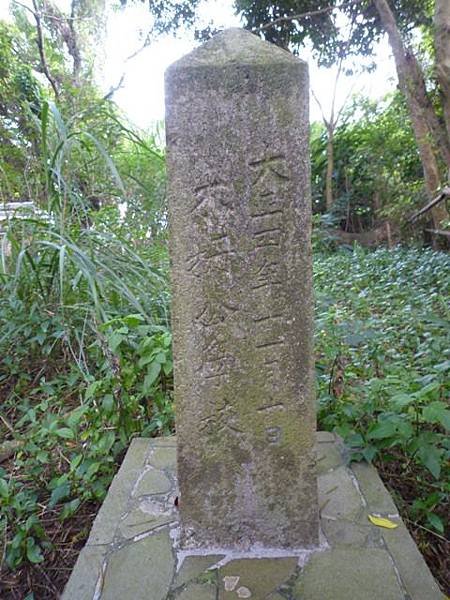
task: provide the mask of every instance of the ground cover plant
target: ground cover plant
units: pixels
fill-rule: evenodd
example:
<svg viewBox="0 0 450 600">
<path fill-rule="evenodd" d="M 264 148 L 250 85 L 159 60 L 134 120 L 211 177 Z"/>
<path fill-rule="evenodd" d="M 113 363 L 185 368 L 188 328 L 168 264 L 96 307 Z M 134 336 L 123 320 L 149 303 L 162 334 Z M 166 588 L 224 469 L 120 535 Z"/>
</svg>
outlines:
<svg viewBox="0 0 450 600">
<path fill-rule="evenodd" d="M 85 345 L 88 360 L 94 367 L 91 377 L 84 378 L 67 344 L 67 321 L 44 305 L 24 314 L 24 307 L 2 299 L 2 316 L 10 323 L 9 335 L 2 337 L 2 434 L 21 443 L 13 460 L 3 462 L 0 479 L 3 556 L 2 576 L 4 597 L 23 598 L 33 590 L 35 598 L 54 598 L 63 586 L 101 501 L 132 435 L 158 435 L 172 431 L 170 333 L 168 327 L 149 323 L 145 314 L 134 312 L 133 303 L 123 297 L 119 314 L 105 321 Z M 448 460 L 450 338 L 448 295 L 450 284 L 450 256 L 428 250 L 400 248 L 370 251 L 357 248 L 315 252 L 316 321 L 316 356 L 319 427 L 340 433 L 353 452 L 353 459 L 374 461 L 392 492 L 404 517 L 441 586 L 448 585 L 445 520 L 449 493 Z M 155 293 L 150 281 L 142 284 L 142 295 Z M 23 327 L 23 333 L 13 337 L 12 330 Z"/>
<path fill-rule="evenodd" d="M 80 120 L 64 118 L 54 104 L 42 99 L 41 110 L 34 122 L 38 148 L 33 169 L 34 209 L 14 215 L 2 225 L 0 264 L 0 553 L 1 564 L 0 597 L 10 598 L 57 598 L 126 448 L 133 436 L 166 434 L 173 430 L 171 340 L 168 317 L 167 262 L 164 209 L 160 206 L 164 184 L 164 160 L 151 139 L 143 139 L 122 124 L 112 107 L 103 106 L 103 127 L 115 130 L 114 162 L 102 142 L 83 126 L 84 115 L 77 115 Z M 145 209 L 145 222 L 138 215 Z"/>
<path fill-rule="evenodd" d="M 318 421 L 321 428 L 337 431 L 352 450 L 352 460 L 373 460 L 393 495 L 401 512 L 434 573 L 444 588 L 449 586 L 449 545 L 448 540 L 450 429 L 450 307 L 448 301 L 450 289 L 450 256 L 429 250 L 398 247 L 392 250 L 381 248 L 371 252 L 356 247 L 352 250 L 343 249 L 331 254 L 315 254 L 316 319 L 316 360 L 318 391 Z"/>
</svg>

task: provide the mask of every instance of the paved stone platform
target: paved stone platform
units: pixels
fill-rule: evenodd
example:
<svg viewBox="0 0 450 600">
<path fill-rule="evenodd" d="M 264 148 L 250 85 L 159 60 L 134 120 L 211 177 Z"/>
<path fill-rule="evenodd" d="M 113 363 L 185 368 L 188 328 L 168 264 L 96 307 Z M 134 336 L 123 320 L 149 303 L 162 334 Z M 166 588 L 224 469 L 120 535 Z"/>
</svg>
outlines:
<svg viewBox="0 0 450 600">
<path fill-rule="evenodd" d="M 90 536 L 79 557 L 63 595 L 63 600 L 234 600 L 245 598 L 259 600 L 440 600 L 444 598 L 374 468 L 366 464 L 347 465 L 345 448 L 333 434 L 319 431 L 317 443 L 321 524 L 321 544 L 317 550 L 275 551 L 252 549 L 246 554 L 225 552 L 220 549 L 191 553 L 178 549 L 178 516 L 175 501 L 177 495 L 175 438 L 137 439 L 133 441 L 93 525 Z M 382 529 L 368 522 L 368 513 L 388 517 L 400 525 L 395 529 Z"/>
</svg>

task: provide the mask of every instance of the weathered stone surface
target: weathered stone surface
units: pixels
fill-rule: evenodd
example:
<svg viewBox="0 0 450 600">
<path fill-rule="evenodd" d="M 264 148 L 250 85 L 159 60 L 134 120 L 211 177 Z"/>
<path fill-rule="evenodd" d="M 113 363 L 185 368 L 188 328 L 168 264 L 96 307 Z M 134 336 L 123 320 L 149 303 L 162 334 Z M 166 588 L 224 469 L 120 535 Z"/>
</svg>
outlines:
<svg viewBox="0 0 450 600">
<path fill-rule="evenodd" d="M 354 548 L 361 547 L 382 547 L 382 537 L 380 528 L 374 527 L 369 524 L 354 523 L 346 521 L 322 518 L 321 525 L 326 538 L 331 547 L 340 546 L 350 546 Z"/>
<path fill-rule="evenodd" d="M 174 469 L 176 465 L 176 454 L 173 447 L 168 445 L 166 446 L 156 446 L 152 451 L 149 456 L 148 463 L 158 469 L 166 468 L 170 470 Z"/>
<path fill-rule="evenodd" d="M 162 471 L 152 469 L 143 473 L 136 486 L 133 493 L 134 496 L 164 494 L 170 491 L 172 484 L 166 475 Z"/>
<path fill-rule="evenodd" d="M 288 580 L 294 572 L 297 566 L 297 558 L 265 558 L 263 559 L 246 559 L 234 560 L 228 563 L 219 570 L 218 578 L 219 582 L 219 600 L 229 600 L 239 598 L 265 599 L 271 592 L 275 592 L 279 586 Z"/>
<path fill-rule="evenodd" d="M 317 470 L 319 475 L 323 474 L 344 464 L 344 460 L 342 454 L 341 449 L 337 443 L 319 443 L 317 446 Z"/>
<path fill-rule="evenodd" d="M 205 556 L 190 556 L 185 558 L 174 580 L 173 587 L 175 588 L 198 577 L 208 569 L 222 559 L 224 555 L 209 555 Z"/>
<path fill-rule="evenodd" d="M 215 586 L 210 584 L 194 584 L 187 585 L 187 587 L 175 596 L 176 600 L 216 600 L 216 593 L 217 591 Z"/>
<path fill-rule="evenodd" d="M 361 495 L 352 480 L 348 468 L 341 466 L 334 470 L 320 476 L 318 480 L 319 490 L 319 499 L 321 516 L 329 518 L 350 520 L 354 521 L 363 517 L 364 511 Z"/>
<path fill-rule="evenodd" d="M 154 503 L 146 503 L 147 510 L 143 510 L 146 506 L 141 506 L 134 509 L 121 521 L 119 529 L 122 535 L 127 538 L 132 538 L 143 533 L 148 532 L 171 522 L 175 520 L 176 518 L 173 512 L 165 510 L 159 505 Z"/>
<path fill-rule="evenodd" d="M 313 568 L 320 584 L 326 579 L 325 591 L 332 589 L 332 594 L 319 596 L 320 600 L 361 600 L 374 597 L 373 587 L 375 583 L 370 571 L 374 568 L 379 575 L 379 598 L 384 600 L 384 570 L 385 559 L 380 559 L 380 554 L 373 554 L 373 549 L 384 552 L 388 556 L 390 565 L 394 564 L 404 589 L 404 597 L 413 600 L 440 600 L 443 596 L 427 567 L 424 560 L 400 519 L 395 519 L 401 525 L 392 531 L 369 524 L 366 510 L 362 518 L 358 518 L 358 511 L 350 510 L 347 518 L 342 520 L 332 516 L 321 520 L 325 535 L 335 553 L 325 559 L 320 558 L 321 554 L 313 555 L 303 571 L 307 580 L 305 586 L 308 595 L 315 575 L 308 572 L 316 559 L 320 562 Z M 207 570 L 222 559 L 224 555 L 192 556 L 187 557 L 176 576 L 173 557 L 177 551 L 173 545 L 171 554 L 166 551 L 169 540 L 168 527 L 164 526 L 162 531 L 155 532 L 147 538 L 149 546 L 140 546 L 142 539 L 133 551 L 138 555 L 136 568 L 122 568 L 122 559 L 127 551 L 123 547 L 116 562 L 121 570 L 120 575 L 124 580 L 121 588 L 131 585 L 133 600 L 154 598 L 149 592 L 156 581 L 156 591 L 162 593 L 165 600 L 180 600 L 175 595 L 187 591 L 191 592 L 190 584 L 216 585 L 219 581 L 217 569 Z M 111 526 L 116 528 L 113 535 L 116 541 L 110 544 L 98 546 L 86 545 L 82 551 L 64 592 L 63 600 L 93 600 L 95 588 L 99 594 L 104 579 L 103 570 L 107 556 L 114 556 L 120 536 L 121 521 L 117 517 L 117 505 L 105 502 L 101 508 L 103 522 L 111 522 Z M 285 571 L 281 577 L 288 576 L 284 583 L 279 584 L 278 559 L 274 558 L 275 568 L 265 566 L 266 577 L 272 569 L 274 591 L 263 597 L 252 595 L 250 600 L 294 600 L 291 587 L 296 584 L 297 600 L 318 597 L 300 595 L 303 584 L 295 583 L 297 568 L 290 577 Z M 344 477 L 339 477 L 333 484 L 344 488 L 365 490 L 366 498 L 370 502 L 370 490 L 375 487 L 378 507 L 383 506 L 380 493 L 389 494 L 379 481 L 377 473 L 374 469 L 365 470 L 357 486 L 345 470 L 337 467 L 338 473 L 346 473 Z M 159 440 L 146 440 L 130 449 L 132 461 L 126 460 L 137 480 L 147 467 L 142 462 L 148 448 L 153 447 Z M 240 569 L 234 589 L 229 598 L 236 600 L 238 588 L 241 594 L 255 587 L 255 578 L 240 579 L 249 569 Z M 160 497 L 145 498 L 154 504 L 147 505 L 145 501 L 147 511 L 160 513 L 170 509 L 177 516 L 172 503 Z M 131 490 L 136 488 L 136 481 L 131 486 L 127 476 L 123 480 L 130 491 L 130 495 L 123 504 L 129 507 L 118 514 L 123 515 L 137 500 L 131 496 Z M 162 587 L 158 565 L 160 559 L 163 566 L 168 560 L 168 570 L 172 569 L 172 575 L 165 574 L 166 582 Z M 349 494 L 344 491 L 338 495 L 343 500 L 334 507 L 340 510 Z M 113 566 L 110 559 L 106 587 L 113 593 L 109 580 Z M 388 568 L 387 575 L 388 594 L 392 587 L 392 574 Z M 168 579 L 173 580 L 171 591 L 164 595 Z M 143 578 L 147 586 L 144 590 L 137 583 Z M 142 451 L 138 457 L 135 452 L 135 447 L 140 447 Z M 149 567 L 157 572 L 156 577 L 148 571 Z M 126 582 L 127 578 L 139 581 L 132 584 Z M 167 456 L 168 464 L 173 464 L 172 456 Z M 127 594 L 111 596 L 126 599 Z M 160 536 L 161 543 L 155 543 L 155 536 Z M 348 578 L 345 586 L 339 578 Z M 234 571 L 228 577 L 237 577 Z M 319 587 L 319 594 L 323 592 L 324 587 Z M 167 465 L 162 463 L 161 468 L 166 469 Z M 173 457 L 176 449 L 171 447 Z M 319 442 L 319 451 L 322 444 L 327 442 Z M 112 505 L 115 511 L 109 513 Z M 111 487 L 109 495 L 115 491 Z"/>
<path fill-rule="evenodd" d="M 383 529 L 383 537 L 387 547 L 399 571 L 402 582 L 406 589 L 411 600 L 444 600 L 445 597 L 440 590 L 421 554 L 405 526 L 402 524 L 398 528 L 390 530 Z"/>
<path fill-rule="evenodd" d="M 301 600 L 382 600 L 404 600 L 404 594 L 399 584 L 391 561 L 387 552 L 381 549 L 367 549 L 363 552 L 358 549 L 346 549 L 340 548 L 314 555 L 304 569 L 294 590 L 293 599 Z"/>
<path fill-rule="evenodd" d="M 336 437 L 334 433 L 326 431 L 318 431 L 316 435 L 316 439 L 319 444 L 326 443 L 334 443 L 336 439 Z"/>
<path fill-rule="evenodd" d="M 102 507 L 95 520 L 89 537 L 88 544 L 105 544 L 110 543 L 113 539 L 117 525 L 121 516 L 125 511 L 134 485 L 145 462 L 145 458 L 149 449 L 149 440 L 145 438 L 134 438 L 124 460 L 117 474 L 111 484 Z"/>
<path fill-rule="evenodd" d="M 85 547 L 80 554 L 62 596 L 63 600 L 93 599 L 97 584 L 100 579 L 102 572 L 102 566 L 107 554 L 108 546 L 93 546 L 91 547 Z"/>
<path fill-rule="evenodd" d="M 351 468 L 357 479 L 360 488 L 367 503 L 369 511 L 387 515 L 395 515 L 399 513 L 390 495 L 384 486 L 376 470 L 373 466 L 366 463 L 352 463 Z"/>
<path fill-rule="evenodd" d="M 130 544 L 113 553 L 108 561 L 101 600 L 129 599 L 138 600 L 166 600 L 174 568 L 174 558 L 172 552 L 172 546 L 168 530 L 148 536 L 140 541 Z"/>
<path fill-rule="evenodd" d="M 176 440 L 176 436 L 172 435 L 168 436 L 160 437 L 156 438 L 152 438 L 152 444 L 157 447 L 162 447 L 160 446 L 168 447 L 172 447 L 176 448 L 177 443 Z"/>
<path fill-rule="evenodd" d="M 166 121 L 173 294 L 172 313 L 181 518 L 184 544 L 243 547 L 256 543 L 274 547 L 289 547 L 318 543 L 317 484 L 315 470 L 315 414 L 313 392 L 312 316 L 308 128 L 308 66 L 288 53 L 243 30 L 233 29 L 218 35 L 170 67 L 166 74 Z"/>
</svg>

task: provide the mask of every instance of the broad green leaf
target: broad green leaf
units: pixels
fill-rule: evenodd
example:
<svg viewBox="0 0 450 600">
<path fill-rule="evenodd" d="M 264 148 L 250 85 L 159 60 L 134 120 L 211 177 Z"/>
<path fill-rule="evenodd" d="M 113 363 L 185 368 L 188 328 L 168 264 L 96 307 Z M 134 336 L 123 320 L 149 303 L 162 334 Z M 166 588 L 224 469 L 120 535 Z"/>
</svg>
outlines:
<svg viewBox="0 0 450 600">
<path fill-rule="evenodd" d="M 439 533 L 444 534 L 445 529 L 444 524 L 442 520 L 439 516 L 434 513 L 429 513 L 427 516 L 428 523 L 430 524 L 432 528 L 439 532 Z"/>
<path fill-rule="evenodd" d="M 31 562 L 36 564 L 42 562 L 44 559 L 40 548 L 35 542 L 34 538 L 28 537 L 26 543 L 26 551 L 27 559 Z"/>
<path fill-rule="evenodd" d="M 114 407 L 114 398 L 112 394 L 107 394 L 103 397 L 102 402 L 102 408 L 108 413 L 112 411 Z"/>
<path fill-rule="evenodd" d="M 377 448 L 373 446 L 368 446 L 362 450 L 362 455 L 363 453 L 364 458 L 367 462 L 371 462 L 373 460 L 377 453 Z"/>
<path fill-rule="evenodd" d="M 118 332 L 114 332 L 108 339 L 110 347 L 113 352 L 115 352 L 119 346 L 125 338 L 126 337 L 122 334 Z"/>
<path fill-rule="evenodd" d="M 101 385 L 102 381 L 93 381 L 87 388 L 85 394 L 85 399 L 88 400 L 94 396 L 97 390 Z"/>
<path fill-rule="evenodd" d="M 122 319 L 125 324 L 130 327 L 136 327 L 141 324 L 146 321 L 145 320 L 143 316 L 141 314 L 137 313 L 138 314 L 134 314 L 128 315 Z"/>
<path fill-rule="evenodd" d="M 151 391 L 153 383 L 155 382 L 159 375 L 161 368 L 161 364 L 157 362 L 153 362 L 148 369 L 147 374 L 144 380 L 143 389 L 143 394 L 147 394 Z"/>
<path fill-rule="evenodd" d="M 404 438 L 406 440 L 410 439 L 412 435 L 413 437 L 414 432 L 413 428 L 410 422 L 406 420 L 403 420 L 397 424 L 397 435 Z"/>
<path fill-rule="evenodd" d="M 100 462 L 93 462 L 88 468 L 86 472 L 85 477 L 87 479 L 91 479 L 94 474 L 98 471 L 101 465 Z"/>
<path fill-rule="evenodd" d="M 49 505 L 51 507 L 55 506 L 59 502 L 70 494 L 70 483 L 66 482 L 57 487 L 53 490 L 50 498 Z"/>
<path fill-rule="evenodd" d="M 36 460 L 43 464 L 48 463 L 49 457 L 49 453 L 45 451 L 39 451 L 36 455 Z"/>
<path fill-rule="evenodd" d="M 437 480 L 440 476 L 441 468 L 441 451 L 437 447 L 430 445 L 419 447 L 417 454 L 420 460 L 423 464 L 431 473 Z"/>
<path fill-rule="evenodd" d="M 138 367 L 141 368 L 150 363 L 154 360 L 154 353 L 152 352 L 148 354 L 141 357 L 138 362 Z"/>
<path fill-rule="evenodd" d="M 77 453 L 71 461 L 70 466 L 72 471 L 76 470 L 77 468 L 81 463 L 83 459 L 83 456 L 80 452 L 78 455 Z"/>
<path fill-rule="evenodd" d="M 391 403 L 394 405 L 399 408 L 403 408 L 403 407 L 408 405 L 415 401 L 415 397 L 411 395 L 409 395 L 402 393 L 404 394 L 399 394 L 391 398 Z"/>
<path fill-rule="evenodd" d="M 388 419 L 378 423 L 374 426 L 370 430 L 367 435 L 367 439 L 382 439 L 389 438 L 395 435 L 397 428 L 396 423 Z"/>
<path fill-rule="evenodd" d="M 82 418 L 88 409 L 88 406 L 84 405 L 85 406 L 81 406 L 70 413 L 66 420 L 68 425 L 72 428 L 79 424 Z"/>
<path fill-rule="evenodd" d="M 73 439 L 76 437 L 75 436 L 74 432 L 70 429 L 66 427 L 62 427 L 62 428 L 57 429 L 55 433 L 60 437 L 66 439 Z"/>
<path fill-rule="evenodd" d="M 169 360 L 165 362 L 163 366 L 163 370 L 166 376 L 170 376 L 173 370 L 173 364 L 171 360 Z"/>
<path fill-rule="evenodd" d="M 165 363 L 166 361 L 167 356 L 165 352 L 159 352 L 155 357 L 155 361 L 159 362 L 161 364 Z"/>
<path fill-rule="evenodd" d="M 63 520 L 71 516 L 75 513 L 81 502 L 79 498 L 75 498 L 69 502 L 64 504 L 62 510 L 60 514 L 60 519 Z"/>
<path fill-rule="evenodd" d="M 432 402 L 423 409 L 422 414 L 423 418 L 428 422 L 433 423 L 437 423 L 443 426 L 445 429 L 450 430 L 450 410 L 444 402 L 438 401 Z"/>
<path fill-rule="evenodd" d="M 415 393 L 416 397 L 421 398 L 439 389 L 440 385 L 440 383 L 436 381 L 433 382 L 425 386 L 417 392 Z"/>
<path fill-rule="evenodd" d="M 1 478 L 0 479 L 0 495 L 3 497 L 7 497 L 9 494 L 9 488 L 8 484 L 5 479 Z"/>
<path fill-rule="evenodd" d="M 345 440 L 347 444 L 351 447 L 357 447 L 355 448 L 363 447 L 365 443 L 363 436 L 359 433 L 351 433 L 353 434 L 348 435 Z"/>
</svg>

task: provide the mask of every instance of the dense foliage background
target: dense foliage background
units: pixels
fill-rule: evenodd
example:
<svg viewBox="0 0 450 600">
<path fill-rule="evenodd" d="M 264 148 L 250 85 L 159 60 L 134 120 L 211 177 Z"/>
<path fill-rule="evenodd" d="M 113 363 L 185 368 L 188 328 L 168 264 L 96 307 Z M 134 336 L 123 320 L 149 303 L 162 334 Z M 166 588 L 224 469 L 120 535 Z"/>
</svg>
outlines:
<svg viewBox="0 0 450 600">
<path fill-rule="evenodd" d="M 133 435 L 158 436 L 174 431 L 164 151 L 156 136 L 131 127 L 108 95 L 102 97 L 94 81 L 85 44 L 92 30 L 71 33 L 61 27 L 64 15 L 35 21 L 17 5 L 14 24 L 0 23 L 0 214 L 5 213 L 0 223 L 0 596 L 7 598 L 55 598 L 62 589 L 98 507 Z M 325 203 L 328 130 L 321 122 L 312 124 L 311 138 L 316 306 L 316 361 L 319 428 L 338 431 L 352 450 L 352 459 L 376 461 L 420 547 L 443 586 L 447 585 L 449 547 L 445 540 L 449 492 L 450 369 L 449 254 L 422 247 L 422 222 L 411 227 L 405 217 L 423 205 L 426 198 L 422 166 L 404 97 L 398 92 L 376 103 L 364 97 L 353 98 L 334 129 L 333 207 Z M 359 234 L 373 230 L 388 220 L 393 232 L 390 249 L 376 240 L 374 251 L 354 244 L 337 233 Z M 26 200 L 34 205 L 13 212 L 11 203 Z M 50 5 L 36 0 L 34 17 Z"/>
</svg>

